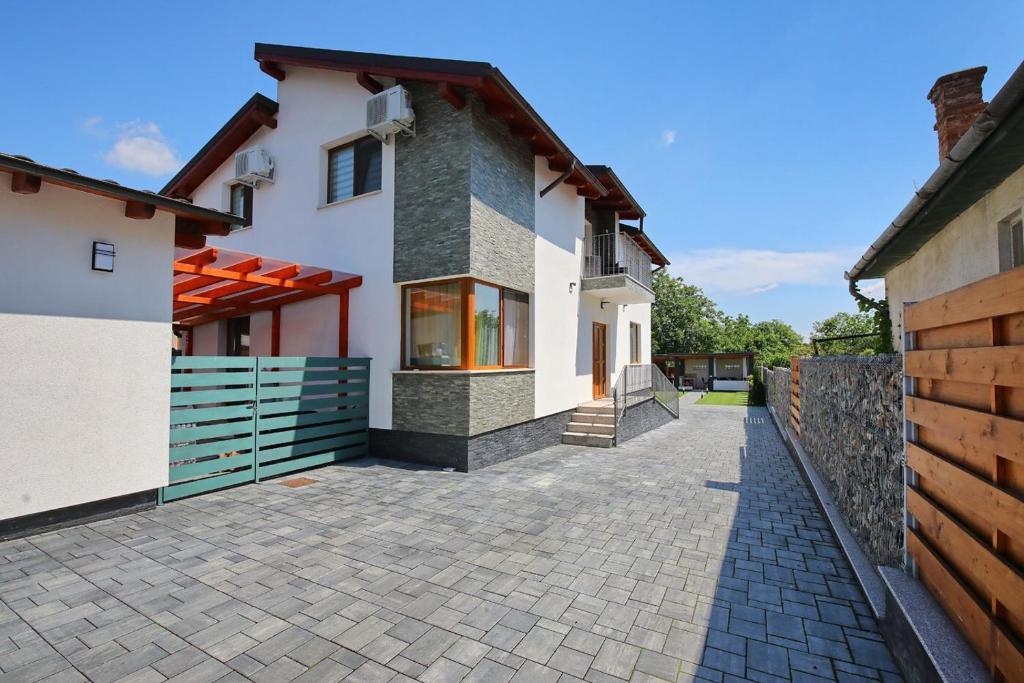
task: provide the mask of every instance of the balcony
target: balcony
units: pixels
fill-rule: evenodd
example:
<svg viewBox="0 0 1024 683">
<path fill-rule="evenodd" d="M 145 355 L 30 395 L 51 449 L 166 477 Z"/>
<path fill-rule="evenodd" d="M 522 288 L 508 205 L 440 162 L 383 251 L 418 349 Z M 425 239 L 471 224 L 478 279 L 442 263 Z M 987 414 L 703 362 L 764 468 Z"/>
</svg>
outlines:
<svg viewBox="0 0 1024 683">
<path fill-rule="evenodd" d="M 650 256 L 638 247 L 634 241 L 625 235 L 610 233 L 588 236 L 585 245 L 581 290 L 585 293 L 616 304 L 632 304 L 653 303 L 655 298 L 652 286 L 652 262 Z"/>
</svg>

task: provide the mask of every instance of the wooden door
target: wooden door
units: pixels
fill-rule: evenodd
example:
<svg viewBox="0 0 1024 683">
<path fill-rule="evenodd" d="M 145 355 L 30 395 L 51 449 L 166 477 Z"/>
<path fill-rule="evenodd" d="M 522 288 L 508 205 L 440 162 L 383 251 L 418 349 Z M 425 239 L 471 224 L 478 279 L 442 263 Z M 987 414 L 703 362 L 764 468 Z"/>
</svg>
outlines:
<svg viewBox="0 0 1024 683">
<path fill-rule="evenodd" d="M 607 394 L 607 328 L 605 324 L 594 322 L 592 336 L 593 380 L 593 399 L 605 398 Z"/>
</svg>

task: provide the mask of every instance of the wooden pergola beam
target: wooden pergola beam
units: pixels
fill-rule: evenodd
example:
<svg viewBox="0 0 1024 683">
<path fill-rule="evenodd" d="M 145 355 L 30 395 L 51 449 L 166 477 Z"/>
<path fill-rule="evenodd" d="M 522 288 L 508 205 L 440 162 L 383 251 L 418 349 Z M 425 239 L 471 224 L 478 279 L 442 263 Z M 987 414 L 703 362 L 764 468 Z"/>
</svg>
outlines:
<svg viewBox="0 0 1024 683">
<path fill-rule="evenodd" d="M 43 179 L 39 176 L 20 171 L 13 171 L 11 174 L 11 191 L 20 194 L 34 194 L 39 192 Z"/>
<path fill-rule="evenodd" d="M 221 309 L 207 313 L 198 311 L 190 318 L 187 314 L 176 320 L 178 324 L 189 327 L 195 327 L 225 319 L 260 311 L 273 310 L 288 305 L 315 298 L 322 295 L 314 292 L 304 291 L 299 291 L 252 303 Z"/>
</svg>

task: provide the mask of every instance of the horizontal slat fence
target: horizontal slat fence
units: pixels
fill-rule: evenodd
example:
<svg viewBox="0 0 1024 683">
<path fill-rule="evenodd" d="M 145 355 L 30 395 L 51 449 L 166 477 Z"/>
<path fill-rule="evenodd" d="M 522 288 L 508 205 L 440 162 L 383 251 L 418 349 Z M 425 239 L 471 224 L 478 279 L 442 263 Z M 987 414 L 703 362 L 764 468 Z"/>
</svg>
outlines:
<svg viewBox="0 0 1024 683">
<path fill-rule="evenodd" d="M 254 406 L 256 395 L 256 358 L 179 356 L 172 358 L 169 466 L 169 485 L 159 491 L 160 503 L 254 480 Z"/>
<path fill-rule="evenodd" d="M 907 307 L 903 318 L 908 347 L 904 359 L 908 390 L 904 410 L 908 427 L 907 550 L 921 578 L 988 666 L 994 680 L 1024 680 L 1024 426 L 1024 268 L 1018 268 Z"/>
<path fill-rule="evenodd" d="M 172 359 L 169 467 L 169 485 L 159 490 L 160 503 L 363 455 L 368 452 L 369 382 L 370 358 L 178 356 Z"/>
<path fill-rule="evenodd" d="M 369 378 L 370 360 L 362 358 L 262 357 L 258 360 L 257 447 L 257 480 L 314 466 L 365 455 L 368 449 Z"/>
</svg>

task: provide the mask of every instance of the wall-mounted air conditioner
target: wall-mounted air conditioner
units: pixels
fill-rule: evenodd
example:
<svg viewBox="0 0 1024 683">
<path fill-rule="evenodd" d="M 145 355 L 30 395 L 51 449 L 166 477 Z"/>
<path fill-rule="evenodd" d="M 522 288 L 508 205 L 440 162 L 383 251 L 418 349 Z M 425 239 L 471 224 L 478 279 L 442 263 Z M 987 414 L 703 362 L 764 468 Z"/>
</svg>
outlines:
<svg viewBox="0 0 1024 683">
<path fill-rule="evenodd" d="M 415 135 L 415 115 L 411 106 L 411 99 L 408 91 L 403 86 L 395 86 L 370 97 L 367 102 L 367 129 L 368 133 L 387 145 L 389 135 L 401 133 L 408 135 Z"/>
<path fill-rule="evenodd" d="M 259 147 L 253 147 L 240 152 L 235 155 L 235 181 L 255 187 L 261 182 L 273 182 L 274 162 L 267 151 Z"/>
</svg>

